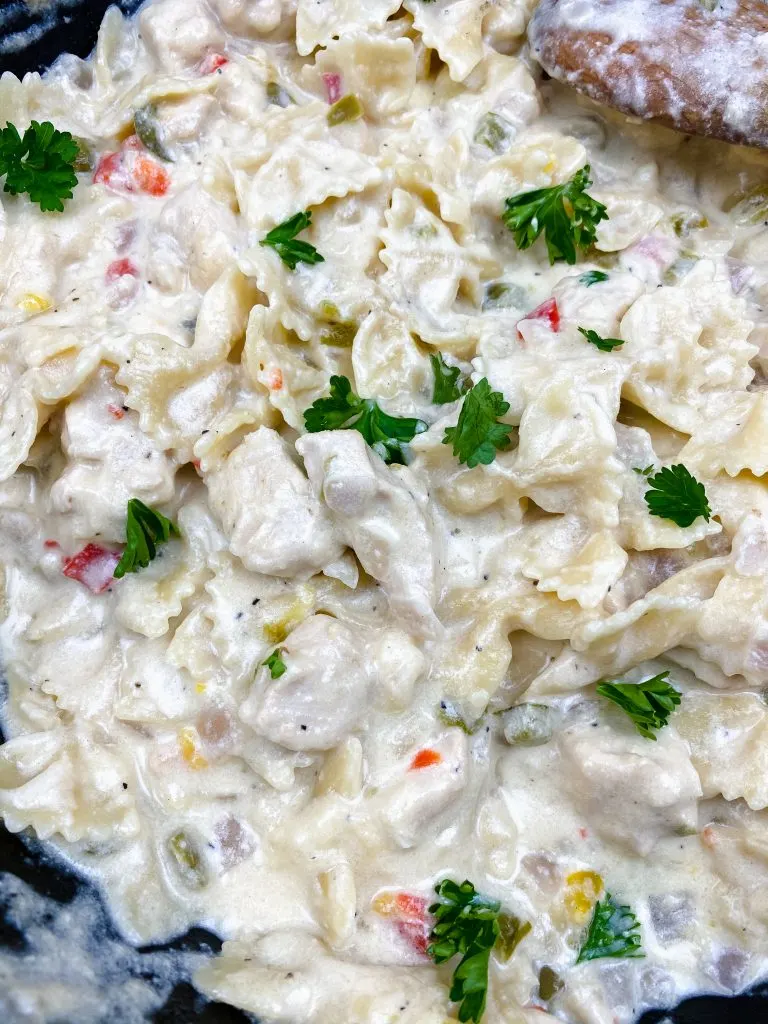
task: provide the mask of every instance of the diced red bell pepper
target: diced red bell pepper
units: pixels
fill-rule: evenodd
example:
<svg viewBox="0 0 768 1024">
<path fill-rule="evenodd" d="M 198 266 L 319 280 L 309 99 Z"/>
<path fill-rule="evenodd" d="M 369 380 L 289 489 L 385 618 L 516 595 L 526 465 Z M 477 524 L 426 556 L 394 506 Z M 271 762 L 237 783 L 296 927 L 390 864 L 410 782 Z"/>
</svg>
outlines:
<svg viewBox="0 0 768 1024">
<path fill-rule="evenodd" d="M 409 770 L 417 770 L 437 765 L 443 762 L 442 755 L 436 750 L 429 748 L 423 748 L 415 754 L 409 766 Z"/>
<path fill-rule="evenodd" d="M 138 192 L 154 196 L 163 196 L 170 186 L 170 177 L 167 171 L 157 162 L 133 146 L 132 137 L 125 142 L 120 152 L 104 154 L 99 161 L 93 175 L 93 183 L 102 184 L 115 191 L 131 193 Z"/>
<path fill-rule="evenodd" d="M 327 99 L 328 103 L 332 105 L 338 101 L 342 95 L 342 76 L 338 73 L 323 73 L 322 78 L 325 86 Z"/>
<path fill-rule="evenodd" d="M 202 75 L 208 75 L 213 73 L 229 63 L 229 59 L 224 55 L 217 53 L 208 53 L 200 62 L 197 70 Z"/>
<path fill-rule="evenodd" d="M 135 264 L 128 258 L 121 258 L 114 261 L 108 265 L 105 276 L 107 283 L 111 283 L 120 278 L 126 276 L 139 277 L 139 271 Z"/>
<path fill-rule="evenodd" d="M 113 581 L 114 570 L 119 561 L 121 556 L 119 552 L 106 549 L 90 542 L 79 552 L 64 561 L 62 569 L 63 574 L 69 578 L 74 579 L 86 586 L 92 593 L 99 594 L 106 590 Z"/>
<path fill-rule="evenodd" d="M 374 902 L 374 909 L 383 916 L 391 918 L 399 934 L 420 954 L 426 954 L 432 925 L 432 919 L 427 910 L 429 902 L 426 897 L 406 892 L 390 892 L 379 895 Z"/>
<path fill-rule="evenodd" d="M 522 323 L 523 321 L 540 320 L 546 321 L 553 332 L 558 332 L 560 325 L 560 314 L 555 298 L 549 298 L 524 317 L 517 323 Z M 518 338 L 522 339 L 522 335 L 518 329 Z"/>
</svg>

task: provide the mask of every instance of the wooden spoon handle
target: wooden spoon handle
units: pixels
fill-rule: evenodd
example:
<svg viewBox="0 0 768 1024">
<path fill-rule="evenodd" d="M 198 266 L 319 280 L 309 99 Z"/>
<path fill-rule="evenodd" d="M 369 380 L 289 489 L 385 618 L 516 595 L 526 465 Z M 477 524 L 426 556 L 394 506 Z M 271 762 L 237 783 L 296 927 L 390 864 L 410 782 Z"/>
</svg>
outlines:
<svg viewBox="0 0 768 1024">
<path fill-rule="evenodd" d="M 541 0 L 528 29 L 531 51 L 548 74 L 596 100 L 644 120 L 650 120 L 692 134 L 710 136 L 730 142 L 768 148 L 768 3 L 764 0 Z"/>
</svg>

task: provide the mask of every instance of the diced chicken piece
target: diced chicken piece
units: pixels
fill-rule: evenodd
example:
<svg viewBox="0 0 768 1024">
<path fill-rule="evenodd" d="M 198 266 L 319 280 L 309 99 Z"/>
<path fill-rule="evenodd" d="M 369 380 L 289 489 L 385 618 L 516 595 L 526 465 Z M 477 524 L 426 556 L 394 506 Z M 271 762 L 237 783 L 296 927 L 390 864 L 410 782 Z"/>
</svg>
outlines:
<svg viewBox="0 0 768 1024">
<path fill-rule="evenodd" d="M 241 718 L 258 732 L 274 742 L 295 751 L 328 750 L 338 745 L 356 726 L 366 708 L 370 680 L 365 648 L 347 626 L 328 615 L 315 615 L 305 620 L 292 632 L 281 647 L 281 658 L 287 669 L 275 680 L 266 679 L 261 690 L 259 679 L 240 710 Z"/>
<path fill-rule="evenodd" d="M 84 392 L 69 403 L 65 411 L 61 445 L 70 462 L 51 488 L 51 498 L 54 509 L 72 516 L 71 530 L 76 538 L 97 536 L 106 541 L 125 541 L 126 502 L 134 496 L 150 506 L 160 505 L 173 497 L 175 466 L 150 437 L 139 429 L 137 413 L 123 407 L 124 393 L 114 385 L 111 372 L 104 367 L 92 380 Z"/>
<path fill-rule="evenodd" d="M 225 1001 L 253 1013 L 261 1019 L 290 1024 L 337 1024 L 341 1021 L 365 1024 L 394 1021 L 398 1024 L 443 1024 L 446 1018 L 446 991 L 429 965 L 412 968 L 360 964 L 329 955 L 318 940 L 305 934 L 283 932 L 268 934 L 254 943 L 226 943 L 221 957 L 209 961 L 196 975 L 195 982 L 211 997 Z"/>
<path fill-rule="evenodd" d="M 420 761 L 416 758 L 403 765 L 403 775 L 397 782 L 385 788 L 381 795 L 381 815 L 394 841 L 403 848 L 413 847 L 426 837 L 428 825 L 451 805 L 467 784 L 468 741 L 466 736 L 460 729 L 450 729 L 440 741 L 431 745 L 430 750 L 440 755 L 440 760 L 419 768 Z"/>
<path fill-rule="evenodd" d="M 406 468 L 388 467 L 366 444 L 361 434 L 351 429 L 307 434 L 298 440 L 296 446 L 304 460 L 315 494 L 322 497 L 330 510 L 340 535 L 354 550 L 365 571 L 382 583 L 393 611 L 408 631 L 423 636 L 435 636 L 442 630 L 433 609 L 435 563 L 432 534 L 427 516 L 426 499 L 418 494 L 415 482 Z"/>
<path fill-rule="evenodd" d="M 208 289 L 233 260 L 238 231 L 236 217 L 228 206 L 218 201 L 203 188 L 193 185 L 183 190 L 165 205 L 153 233 L 148 275 L 155 285 L 167 291 L 180 291 L 184 286 L 187 272 L 191 285 L 201 291 Z"/>
<path fill-rule="evenodd" d="M 649 854 L 659 839 L 680 830 L 695 831 L 697 824 L 697 801 L 702 795 L 702 789 L 685 744 L 665 730 L 660 731 L 655 742 L 605 726 L 589 727 L 570 728 L 561 734 L 560 746 L 566 765 L 566 776 L 575 799 L 600 835 L 644 856 Z"/>
<path fill-rule="evenodd" d="M 291 458 L 289 445 L 273 430 L 262 426 L 244 438 L 222 465 L 207 477 L 210 504 L 221 521 L 232 551 L 249 570 L 265 574 L 289 577 L 313 575 L 342 555 L 343 545 L 337 537 L 330 517 L 313 493 L 308 480 Z"/>
<path fill-rule="evenodd" d="M 171 72 L 190 68 L 200 61 L 208 51 L 224 47 L 224 35 L 204 0 L 166 0 L 160 4 L 153 4 L 145 8 L 139 17 L 141 37 L 162 71 Z"/>
</svg>

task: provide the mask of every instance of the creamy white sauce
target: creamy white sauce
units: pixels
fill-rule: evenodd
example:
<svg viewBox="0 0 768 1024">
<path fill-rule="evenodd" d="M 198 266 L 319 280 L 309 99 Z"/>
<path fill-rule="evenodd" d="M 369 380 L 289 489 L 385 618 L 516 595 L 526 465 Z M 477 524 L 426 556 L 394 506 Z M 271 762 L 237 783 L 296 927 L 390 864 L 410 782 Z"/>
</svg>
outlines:
<svg viewBox="0 0 768 1024">
<path fill-rule="evenodd" d="M 532 76 L 523 47 L 529 4 L 408 0 L 351 5 L 338 0 L 156 0 L 131 22 L 110 11 L 91 61 L 63 60 L 46 78 L 0 79 L 0 121 L 50 120 L 82 139 L 94 155 L 63 215 L 43 215 L 24 197 L 2 196 L 0 271 L 0 539 L 6 593 L 0 635 L 8 677 L 7 744 L 0 751 L 0 814 L 13 832 L 30 827 L 100 882 L 120 930 L 133 942 L 157 942 L 200 922 L 231 941 L 196 976 L 202 990 L 271 1021 L 441 1024 L 457 1014 L 448 997 L 451 965 L 438 969 L 422 954 L 429 923 L 393 911 L 393 892 L 429 902 L 440 878 L 468 879 L 533 927 L 506 964 L 491 958 L 487 1021 L 622 1024 L 694 991 L 734 991 L 765 975 L 768 709 L 761 700 L 768 661 L 768 513 L 763 304 L 768 273 L 762 215 L 750 189 L 767 179 L 762 156 L 628 123 Z M 549 265 L 542 242 L 520 253 L 500 219 L 504 197 L 568 180 L 586 161 L 610 216 L 578 266 Z M 504 392 L 515 442 L 488 467 L 462 467 L 442 440 L 460 405 L 432 405 L 431 351 Z M 303 414 L 335 373 L 394 415 L 422 417 L 430 429 L 413 440 L 408 467 L 387 467 L 355 431 L 304 433 Z M 683 462 L 704 484 L 716 518 L 684 528 L 648 514 L 639 468 Z M 603 677 L 636 682 L 666 670 L 684 699 L 654 743 L 594 690 Z M 645 958 L 574 964 L 598 894 L 606 891 L 635 911 Z M 109 583 L 131 496 L 165 512 L 181 530 L 146 570 Z M 302 234 L 326 259 L 291 271 L 260 240 L 278 221 L 311 207 L 313 225 Z M 544 704 L 551 736 L 535 747 L 518 743 L 505 710 L 519 703 Z M 328 92 L 357 93 L 366 116 L 329 127 Z M 134 141 L 133 114 L 149 105 L 166 161 Z M 106 551 L 79 581 L 61 570 L 89 542 Z M 490 111 L 503 120 L 496 151 L 476 140 L 477 123 Z M 329 319 L 357 325 L 352 348 L 328 345 Z M 564 988 L 548 1001 L 538 993 L 541 967 L 557 972 Z M 588 345 L 578 326 L 625 342 L 609 354 Z M 554 296 L 560 327 L 526 314 Z M 279 646 L 287 671 L 274 681 L 263 662 Z M 67 941 L 79 949 L 90 925 L 84 912 Z M 137 1013 L 152 1011 L 155 990 L 136 997 Z M 56 980 L 44 974 L 37 1020 Z M 587 287 L 580 275 L 601 268 L 608 279 Z M 492 283 L 505 282 L 504 303 L 488 301 Z M 425 748 L 435 764 L 411 766 Z"/>
</svg>

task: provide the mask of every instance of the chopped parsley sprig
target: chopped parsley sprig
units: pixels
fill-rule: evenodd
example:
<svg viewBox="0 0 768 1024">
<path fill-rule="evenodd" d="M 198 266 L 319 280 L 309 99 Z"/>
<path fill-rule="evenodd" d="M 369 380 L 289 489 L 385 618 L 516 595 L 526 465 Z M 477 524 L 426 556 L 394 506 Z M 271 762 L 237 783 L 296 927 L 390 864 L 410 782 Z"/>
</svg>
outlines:
<svg viewBox="0 0 768 1024">
<path fill-rule="evenodd" d="M 636 958 L 645 956 L 641 951 L 640 925 L 629 906 L 617 904 L 611 894 L 606 893 L 605 899 L 596 903 L 586 937 L 580 949 L 576 963 L 580 963 L 601 958 Z"/>
<path fill-rule="evenodd" d="M 595 242 L 597 224 L 608 217 L 607 208 L 587 194 L 585 190 L 591 185 L 590 166 L 582 167 L 566 184 L 526 192 L 506 199 L 502 219 L 514 236 L 517 247 L 522 250 L 529 248 L 543 232 L 550 263 L 561 260 L 573 265 L 576 261 L 577 249 L 585 249 Z"/>
<path fill-rule="evenodd" d="M 427 430 L 427 423 L 415 418 L 394 417 L 384 412 L 373 399 L 364 399 L 352 392 L 350 380 L 343 376 L 331 376 L 330 381 L 330 396 L 316 400 L 304 413 L 305 428 L 309 432 L 342 429 L 353 429 L 361 433 L 366 441 L 386 463 L 406 464 L 405 446 L 414 436 Z"/>
<path fill-rule="evenodd" d="M 578 330 L 586 339 L 589 342 L 601 351 L 609 352 L 623 345 L 624 339 L 605 338 L 601 337 L 595 330 L 579 327 Z"/>
<path fill-rule="evenodd" d="M 312 244 L 297 239 L 296 236 L 311 225 L 311 211 L 307 210 L 296 214 L 269 231 L 265 237 L 260 241 L 260 245 L 273 248 L 278 254 L 283 262 L 293 271 L 300 261 L 311 265 L 324 262 L 324 258 Z"/>
<path fill-rule="evenodd" d="M 665 671 L 649 679 L 636 684 L 605 682 L 597 686 L 597 693 L 607 698 L 618 706 L 631 718 L 640 734 L 648 739 L 657 740 L 654 730 L 662 729 L 667 723 L 670 715 L 681 702 L 681 694 L 666 682 L 669 672 Z"/>
<path fill-rule="evenodd" d="M 430 354 L 430 361 L 433 373 L 433 393 L 432 400 L 433 404 L 448 404 L 460 399 L 465 392 L 473 386 L 468 378 L 463 378 L 460 367 L 451 366 L 444 361 L 442 353 Z"/>
<path fill-rule="evenodd" d="M 512 425 L 498 422 L 498 418 L 510 409 L 509 403 L 505 401 L 502 393 L 492 391 L 487 378 L 483 378 L 465 395 L 456 427 L 446 428 L 442 443 L 452 445 L 453 454 L 458 457 L 459 462 L 471 468 L 480 464 L 487 465 L 494 461 L 497 450 L 507 449 L 511 443 L 509 435 L 516 429 Z"/>
<path fill-rule="evenodd" d="M 114 578 L 121 578 L 128 572 L 136 572 L 141 568 L 147 567 L 157 554 L 157 547 L 174 537 L 179 537 L 180 533 L 177 525 L 156 510 L 146 505 L 138 499 L 133 498 L 128 501 L 126 527 L 126 546 L 113 574 Z"/>
<path fill-rule="evenodd" d="M 518 943 L 530 930 L 530 924 L 500 913 L 500 903 L 477 892 L 473 884 L 467 880 L 460 884 L 447 878 L 434 888 L 441 901 L 431 905 L 428 911 L 436 917 L 426 954 L 439 965 L 457 956 L 462 957 L 453 974 L 450 999 L 459 1004 L 458 1020 L 462 1022 L 480 1022 L 485 1009 L 488 984 L 488 970 L 491 951 L 498 942 L 502 959 L 507 959 Z"/>
<path fill-rule="evenodd" d="M 74 168 L 79 152 L 78 144 L 69 132 L 56 130 L 52 123 L 33 121 L 21 137 L 15 126 L 8 122 L 0 132 L 0 176 L 5 175 L 4 191 L 13 195 L 27 193 L 31 201 L 38 204 L 43 212 L 63 212 L 63 200 L 72 198 L 73 190 L 77 183 L 77 178 Z"/>
<path fill-rule="evenodd" d="M 678 464 L 669 467 L 664 467 L 654 475 L 647 478 L 650 488 L 645 494 L 645 499 L 650 515 L 671 520 L 681 527 L 688 527 L 700 516 L 708 522 L 711 517 L 711 510 L 703 484 L 694 478 L 684 465 Z"/>
</svg>

